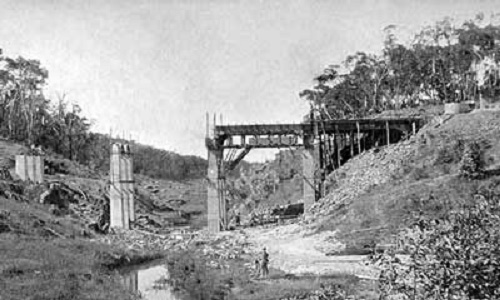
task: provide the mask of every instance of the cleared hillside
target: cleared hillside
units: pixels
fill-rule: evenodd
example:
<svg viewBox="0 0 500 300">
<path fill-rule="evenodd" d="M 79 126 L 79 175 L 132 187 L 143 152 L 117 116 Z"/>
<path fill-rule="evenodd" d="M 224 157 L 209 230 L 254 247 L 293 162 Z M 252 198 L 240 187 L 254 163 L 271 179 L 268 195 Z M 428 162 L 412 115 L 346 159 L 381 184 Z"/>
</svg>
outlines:
<svg viewBox="0 0 500 300">
<path fill-rule="evenodd" d="M 317 232 L 336 230 L 336 237 L 349 246 L 357 248 L 374 242 L 379 243 L 390 242 L 393 235 L 406 226 L 411 225 L 418 216 L 425 215 L 430 217 L 448 212 L 471 200 L 474 192 L 488 185 L 495 185 L 500 164 L 500 112 L 475 112 L 467 114 L 436 117 L 415 136 L 408 140 L 392 145 L 371 150 L 351 160 L 330 175 L 328 183 L 329 194 L 312 208 L 310 216 L 306 217 L 306 223 Z M 487 175 L 482 179 L 474 180 L 465 179 L 458 175 L 465 148 L 472 143 L 478 144 Z"/>
</svg>

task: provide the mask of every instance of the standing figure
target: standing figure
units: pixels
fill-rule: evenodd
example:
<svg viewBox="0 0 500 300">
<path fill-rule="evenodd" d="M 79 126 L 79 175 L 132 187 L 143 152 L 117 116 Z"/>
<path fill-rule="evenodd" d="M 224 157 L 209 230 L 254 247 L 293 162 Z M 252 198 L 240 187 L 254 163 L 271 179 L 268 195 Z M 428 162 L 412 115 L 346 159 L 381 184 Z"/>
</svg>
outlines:
<svg viewBox="0 0 500 300">
<path fill-rule="evenodd" d="M 258 278 L 260 275 L 261 270 L 260 266 L 260 262 L 259 259 L 256 259 L 254 263 L 255 264 L 254 269 L 255 267 L 255 274 Z"/>
<path fill-rule="evenodd" d="M 240 219 L 240 214 L 241 213 L 237 212 L 235 218 L 235 224 L 236 226 L 240 226 L 241 218 Z"/>
<path fill-rule="evenodd" d="M 269 274 L 268 263 L 269 265 L 269 255 L 267 252 L 265 247 L 264 246 L 263 251 L 261 263 L 261 270 L 263 277 L 267 277 Z"/>
</svg>

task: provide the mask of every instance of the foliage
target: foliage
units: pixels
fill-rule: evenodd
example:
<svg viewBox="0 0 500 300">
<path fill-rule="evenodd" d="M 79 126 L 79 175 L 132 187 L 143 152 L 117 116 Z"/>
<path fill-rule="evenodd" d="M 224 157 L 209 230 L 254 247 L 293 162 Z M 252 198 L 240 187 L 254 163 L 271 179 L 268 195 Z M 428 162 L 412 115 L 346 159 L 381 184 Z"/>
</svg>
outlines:
<svg viewBox="0 0 500 300">
<path fill-rule="evenodd" d="M 467 144 L 464 150 L 462 158 L 460 162 L 459 169 L 460 175 L 466 178 L 471 179 L 477 179 L 481 178 L 484 174 L 484 163 L 481 156 L 481 146 L 477 143 L 474 142 Z"/>
<path fill-rule="evenodd" d="M 342 64 L 330 65 L 319 75 L 315 77 L 316 85 L 299 93 L 301 97 L 309 102 L 316 118 L 325 119 L 333 119 L 351 117 L 358 117 L 385 109 L 410 107 L 428 103 L 458 102 L 467 100 L 478 101 L 480 96 L 493 99 L 500 94 L 500 69 L 498 65 L 500 50 L 500 45 L 494 41 L 500 40 L 500 25 L 479 26 L 484 20 L 484 15 L 478 14 L 474 20 L 469 20 L 458 26 L 450 17 L 422 29 L 413 38 L 410 44 L 399 43 L 396 33 L 397 27 L 392 24 L 385 29 L 386 37 L 382 53 L 378 55 L 360 52 L 347 56 Z"/>
<path fill-rule="evenodd" d="M 22 57 L 15 58 L 3 57 L 0 50 L 0 135 L 6 138 L 29 145 L 41 145 L 46 152 L 60 155 L 65 158 L 88 165 L 95 170 L 107 171 L 109 167 L 109 150 L 110 136 L 90 132 L 91 122 L 83 115 L 80 107 L 67 101 L 67 94 L 59 95 L 57 101 L 52 101 L 44 95 L 43 90 L 48 77 L 48 72 L 38 60 L 26 59 Z M 134 172 L 154 177 L 167 179 L 180 180 L 205 177 L 207 160 L 193 156 L 183 156 L 170 152 L 138 144 L 135 147 L 135 157 Z"/>
<path fill-rule="evenodd" d="M 498 279 L 500 275 L 500 250 L 498 246 L 500 235 L 498 231 L 500 224 L 500 181 L 496 180 L 484 186 L 477 188 L 474 194 L 474 202 L 438 219 L 421 217 L 413 228 L 402 233 L 398 241 L 401 249 L 410 255 L 407 260 L 391 251 L 374 258 L 375 263 L 382 269 L 380 279 L 380 291 L 383 299 L 391 299 L 397 295 L 404 296 L 404 299 L 495 299 L 499 297 L 500 291 Z"/>
<path fill-rule="evenodd" d="M 262 163 L 253 163 L 240 169 L 238 176 L 230 176 L 230 180 L 226 182 L 229 193 L 230 204 L 234 209 L 238 209 L 241 213 L 245 214 L 252 210 L 282 204 L 289 204 L 298 201 L 302 196 L 302 156 L 294 150 L 282 150 L 276 154 L 276 159 Z"/>
<path fill-rule="evenodd" d="M 241 274 L 229 276 L 225 275 L 221 272 L 217 272 L 213 267 L 210 267 L 210 262 L 208 258 L 195 252 L 192 248 L 191 251 L 186 250 L 170 253 L 167 259 L 167 266 L 169 273 L 170 283 L 174 288 L 186 291 L 196 299 L 222 299 L 224 295 L 229 293 L 229 289 L 232 284 L 232 280 L 238 278 Z"/>
<path fill-rule="evenodd" d="M 143 174 L 152 177 L 167 179 L 178 180 L 201 178 L 205 177 L 207 168 L 207 162 L 205 159 L 195 156 L 183 156 L 169 151 L 158 149 L 148 146 L 138 144 L 134 146 L 134 173 Z"/>
<path fill-rule="evenodd" d="M 434 165 L 459 163 L 463 157 L 465 141 L 459 139 L 451 142 L 448 142 L 440 146 L 437 150 L 436 157 L 434 161 Z"/>
</svg>

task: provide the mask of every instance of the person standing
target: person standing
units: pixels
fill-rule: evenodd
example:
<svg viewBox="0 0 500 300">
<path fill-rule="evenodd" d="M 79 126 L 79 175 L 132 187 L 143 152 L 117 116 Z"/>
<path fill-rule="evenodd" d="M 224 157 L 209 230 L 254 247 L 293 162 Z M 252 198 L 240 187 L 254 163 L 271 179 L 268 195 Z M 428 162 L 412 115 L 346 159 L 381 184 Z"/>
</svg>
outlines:
<svg viewBox="0 0 500 300">
<path fill-rule="evenodd" d="M 241 219 L 239 211 L 236 213 L 235 219 L 235 223 L 237 227 L 238 226 L 239 228 L 241 220 Z"/>
<path fill-rule="evenodd" d="M 258 277 L 260 276 L 261 269 L 260 267 L 260 263 L 259 259 L 257 259 L 254 261 L 255 267 L 254 266 L 255 270 L 255 276 Z"/>
<path fill-rule="evenodd" d="M 268 266 L 269 262 L 269 256 L 268 251 L 267 253 L 265 246 L 263 249 L 261 264 L 261 270 L 263 277 L 267 277 L 269 274 L 269 270 Z"/>
</svg>

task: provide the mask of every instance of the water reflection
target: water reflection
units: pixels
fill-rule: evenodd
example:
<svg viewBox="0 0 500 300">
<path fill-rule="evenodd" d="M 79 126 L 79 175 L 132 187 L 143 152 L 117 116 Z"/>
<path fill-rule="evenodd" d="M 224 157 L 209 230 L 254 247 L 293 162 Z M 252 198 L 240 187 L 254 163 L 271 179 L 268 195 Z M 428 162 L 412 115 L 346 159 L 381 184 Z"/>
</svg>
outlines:
<svg viewBox="0 0 500 300">
<path fill-rule="evenodd" d="M 153 265 L 153 266 L 137 269 L 130 270 L 124 273 L 121 278 L 122 284 L 132 291 L 140 293 L 143 299 L 150 300 L 182 300 L 179 296 L 174 294 L 171 288 L 166 284 L 157 283 L 165 280 L 168 276 L 168 270 L 162 265 Z"/>
</svg>

